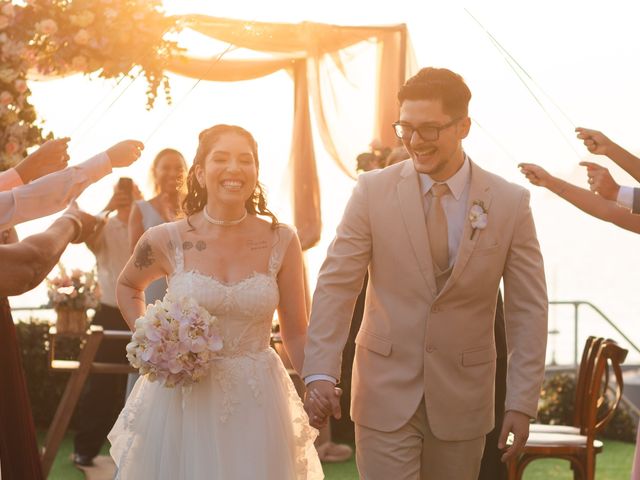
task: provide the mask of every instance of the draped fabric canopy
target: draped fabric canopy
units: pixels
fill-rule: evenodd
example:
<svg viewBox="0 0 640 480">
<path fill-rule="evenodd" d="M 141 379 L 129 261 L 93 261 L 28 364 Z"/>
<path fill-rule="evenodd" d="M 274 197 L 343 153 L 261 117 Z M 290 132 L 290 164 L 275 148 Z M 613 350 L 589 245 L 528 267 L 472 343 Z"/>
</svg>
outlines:
<svg viewBox="0 0 640 480">
<path fill-rule="evenodd" d="M 345 163 L 336 146 L 336 136 L 325 116 L 325 97 L 320 79 L 320 70 L 325 62 L 332 62 L 342 71 L 339 52 L 364 41 L 377 42 L 378 53 L 375 126 L 373 136 L 384 145 L 393 146 L 397 142 L 389 125 L 398 118 L 398 108 L 395 95 L 407 75 L 408 42 L 405 24 L 388 26 L 340 26 L 307 22 L 296 24 L 254 22 L 197 15 L 186 15 L 175 18 L 185 27 L 234 47 L 247 49 L 269 55 L 257 59 L 195 58 L 184 54 L 169 61 L 166 69 L 177 74 L 204 80 L 229 82 L 259 78 L 284 69 L 290 73 L 294 81 L 294 119 L 290 168 L 293 180 L 293 193 L 294 220 L 304 250 L 319 242 L 321 230 L 320 190 L 316 166 L 312 130 L 310 100 L 316 116 L 316 125 L 325 148 L 344 173 L 353 177 L 353 169 Z"/>
</svg>

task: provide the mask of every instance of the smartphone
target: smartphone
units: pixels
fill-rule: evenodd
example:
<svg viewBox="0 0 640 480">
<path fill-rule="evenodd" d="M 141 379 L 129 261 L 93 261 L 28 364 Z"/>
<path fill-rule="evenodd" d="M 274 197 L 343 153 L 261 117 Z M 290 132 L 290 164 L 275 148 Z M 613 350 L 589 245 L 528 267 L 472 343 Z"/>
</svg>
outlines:
<svg viewBox="0 0 640 480">
<path fill-rule="evenodd" d="M 118 182 L 117 187 L 118 191 L 124 192 L 125 193 L 130 197 L 132 197 L 133 193 L 133 181 L 131 178 L 127 177 L 121 177 Z"/>
</svg>

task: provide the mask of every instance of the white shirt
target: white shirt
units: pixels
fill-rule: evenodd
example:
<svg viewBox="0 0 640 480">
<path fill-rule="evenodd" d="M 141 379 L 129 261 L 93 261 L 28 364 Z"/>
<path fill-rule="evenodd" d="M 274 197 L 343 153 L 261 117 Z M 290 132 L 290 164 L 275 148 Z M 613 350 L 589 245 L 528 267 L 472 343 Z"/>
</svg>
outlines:
<svg viewBox="0 0 640 480">
<path fill-rule="evenodd" d="M 620 186 L 618 195 L 616 201 L 617 204 L 622 207 L 627 208 L 630 210 L 633 208 L 634 191 L 633 187 L 624 186 Z"/>
<path fill-rule="evenodd" d="M 111 172 L 111 164 L 108 155 L 103 152 L 80 164 L 42 177 L 26 185 L 19 186 L 4 192 L 0 192 L 0 231 L 4 230 L 20 223 L 50 215 L 63 209 L 88 186 Z"/>
<path fill-rule="evenodd" d="M 101 292 L 101 303 L 118 309 L 115 291 L 117 280 L 130 256 L 129 250 L 128 229 L 128 225 L 116 217 L 111 217 L 107 221 L 103 228 L 98 232 L 94 238 L 87 242 L 87 245 L 94 254 L 96 258 L 98 277 L 98 282 Z"/>
<path fill-rule="evenodd" d="M 452 176 L 444 182 L 448 185 L 450 193 L 441 198 L 442 206 L 447 219 L 448 235 L 449 257 L 449 266 L 451 266 L 455 260 L 460 244 L 467 214 L 467 203 L 469 195 L 469 188 L 471 176 L 471 172 L 470 159 L 465 155 L 464 162 L 459 170 Z M 419 174 L 424 205 L 425 216 L 428 210 L 432 196 L 427 194 L 434 183 L 436 183 L 428 174 Z M 314 374 L 304 378 L 305 385 L 317 380 L 326 380 L 336 385 L 337 380 L 331 376 L 322 374 Z"/>
</svg>

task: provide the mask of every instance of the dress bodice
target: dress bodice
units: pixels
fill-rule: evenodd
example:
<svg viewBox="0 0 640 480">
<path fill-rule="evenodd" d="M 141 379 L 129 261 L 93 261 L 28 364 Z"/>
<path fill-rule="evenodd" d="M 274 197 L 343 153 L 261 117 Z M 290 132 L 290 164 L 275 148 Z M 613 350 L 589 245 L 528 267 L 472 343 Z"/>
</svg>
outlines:
<svg viewBox="0 0 640 480">
<path fill-rule="evenodd" d="M 168 295 L 177 298 L 188 296 L 194 299 L 211 314 L 218 318 L 224 345 L 222 353 L 225 356 L 235 356 L 263 350 L 269 346 L 273 315 L 279 303 L 279 294 L 277 278 L 286 250 L 294 233 L 290 227 L 278 226 L 277 239 L 271 248 L 267 273 L 255 272 L 240 281 L 228 284 L 196 270 L 184 270 L 184 254 L 178 229 L 175 223 L 163 225 L 170 231 L 171 245 L 175 247 L 174 258 L 174 271 L 168 278 Z"/>
</svg>

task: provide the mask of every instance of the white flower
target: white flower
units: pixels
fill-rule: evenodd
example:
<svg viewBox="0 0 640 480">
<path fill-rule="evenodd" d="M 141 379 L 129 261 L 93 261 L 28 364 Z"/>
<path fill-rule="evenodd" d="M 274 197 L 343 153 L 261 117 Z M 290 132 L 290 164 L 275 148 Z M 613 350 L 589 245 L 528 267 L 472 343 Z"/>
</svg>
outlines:
<svg viewBox="0 0 640 480">
<path fill-rule="evenodd" d="M 487 210 L 486 210 L 482 201 L 474 201 L 472 206 L 469 212 L 469 220 L 473 229 L 471 239 L 477 230 L 482 230 L 487 227 L 488 221 Z"/>
</svg>

